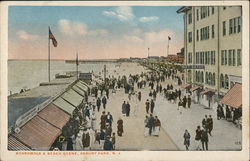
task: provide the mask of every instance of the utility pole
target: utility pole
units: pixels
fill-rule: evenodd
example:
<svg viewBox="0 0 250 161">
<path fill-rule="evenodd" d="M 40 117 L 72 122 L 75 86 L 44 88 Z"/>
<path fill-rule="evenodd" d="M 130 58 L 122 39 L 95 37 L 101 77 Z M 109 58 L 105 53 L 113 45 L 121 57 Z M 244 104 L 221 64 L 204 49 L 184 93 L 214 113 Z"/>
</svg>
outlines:
<svg viewBox="0 0 250 161">
<path fill-rule="evenodd" d="M 148 59 L 149 57 L 149 49 L 151 48 L 148 48 Z"/>
<path fill-rule="evenodd" d="M 106 65 L 104 65 L 104 82 L 106 85 Z"/>
</svg>

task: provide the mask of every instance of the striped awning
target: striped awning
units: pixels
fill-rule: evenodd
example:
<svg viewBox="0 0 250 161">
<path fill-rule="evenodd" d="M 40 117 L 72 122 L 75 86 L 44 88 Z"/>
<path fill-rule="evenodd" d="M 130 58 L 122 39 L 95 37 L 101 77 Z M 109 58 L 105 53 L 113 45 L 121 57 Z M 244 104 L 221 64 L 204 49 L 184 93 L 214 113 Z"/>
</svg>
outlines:
<svg viewBox="0 0 250 161">
<path fill-rule="evenodd" d="M 191 88 L 190 91 L 192 92 L 203 87 L 199 86 L 195 86 Z"/>
<path fill-rule="evenodd" d="M 204 90 L 199 94 L 204 95 L 214 95 L 216 93 L 214 91 L 210 90 Z"/>
<path fill-rule="evenodd" d="M 60 129 L 62 129 L 65 124 L 66 126 L 66 124 L 68 121 L 70 117 L 70 115 L 59 108 L 53 104 L 49 104 L 49 105 L 45 107 L 42 111 L 38 113 L 38 116 L 50 123 L 56 127 Z"/>
<path fill-rule="evenodd" d="M 191 84 L 184 84 L 179 87 L 185 89 L 191 86 Z"/>
<path fill-rule="evenodd" d="M 8 150 L 12 150 L 17 151 L 21 150 L 22 151 L 30 151 L 31 149 L 27 146 L 21 142 L 17 140 L 17 139 L 10 135 L 8 138 Z"/>
<path fill-rule="evenodd" d="M 33 149 L 38 150 L 49 150 L 51 146 L 57 137 L 61 134 L 61 130 L 58 128 L 54 126 L 40 117 L 38 116 L 36 116 L 33 118 L 22 127 L 21 126 L 21 130 L 19 133 L 11 134 L 15 137 Z"/>
<path fill-rule="evenodd" d="M 238 108 L 242 106 L 242 85 L 238 83 L 236 83 L 225 95 L 221 100 L 221 104 L 222 103 L 229 106 L 236 108 Z"/>
</svg>

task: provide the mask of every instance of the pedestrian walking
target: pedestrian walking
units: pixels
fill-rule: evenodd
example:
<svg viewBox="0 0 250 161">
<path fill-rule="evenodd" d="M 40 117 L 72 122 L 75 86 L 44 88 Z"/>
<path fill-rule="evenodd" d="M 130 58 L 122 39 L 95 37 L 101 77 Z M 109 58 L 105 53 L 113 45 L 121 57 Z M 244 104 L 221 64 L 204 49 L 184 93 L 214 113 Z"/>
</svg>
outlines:
<svg viewBox="0 0 250 161">
<path fill-rule="evenodd" d="M 107 114 L 107 118 L 106 122 L 109 123 L 110 127 L 111 125 L 112 127 L 113 117 L 110 113 L 109 111 Z"/>
<path fill-rule="evenodd" d="M 77 151 L 83 150 L 82 139 L 82 135 L 79 133 L 78 133 L 76 138 L 76 142 L 75 149 Z"/>
<path fill-rule="evenodd" d="M 141 97 L 142 97 L 140 90 L 138 93 L 138 100 L 141 101 Z"/>
<path fill-rule="evenodd" d="M 128 101 L 127 100 L 126 109 L 126 116 L 128 117 L 130 114 L 130 105 Z"/>
<path fill-rule="evenodd" d="M 186 148 L 186 150 L 189 150 L 190 142 L 190 138 L 191 138 L 190 134 L 187 129 L 186 129 L 184 133 L 184 137 L 183 135 L 184 139 L 184 144 Z"/>
<path fill-rule="evenodd" d="M 101 130 L 106 128 L 106 123 L 107 117 L 105 113 L 105 111 L 103 111 L 100 119 L 101 121 L 100 125 L 101 124 L 100 130 L 101 128 Z"/>
<path fill-rule="evenodd" d="M 122 136 L 123 131 L 124 133 L 123 128 L 123 121 L 120 117 L 119 120 L 117 122 L 117 132 L 118 136 Z"/>
<path fill-rule="evenodd" d="M 111 141 L 110 140 L 110 136 L 107 136 L 104 143 L 103 150 L 113 150 L 113 145 Z"/>
<path fill-rule="evenodd" d="M 66 147 L 67 151 L 73 151 L 73 143 L 72 136 L 70 137 L 68 137 L 67 142 L 67 149 Z"/>
<path fill-rule="evenodd" d="M 209 115 L 209 118 L 207 120 L 208 128 L 208 132 L 210 136 L 212 136 L 211 132 L 213 129 L 213 119 L 211 115 Z"/>
<path fill-rule="evenodd" d="M 115 134 L 114 132 L 111 139 L 113 146 L 113 150 L 115 150 L 116 139 Z"/>
<path fill-rule="evenodd" d="M 188 108 L 190 108 L 191 104 L 191 98 L 189 94 L 188 96 L 187 102 L 188 104 Z"/>
<path fill-rule="evenodd" d="M 103 96 L 102 101 L 103 107 L 105 111 L 106 108 L 107 100 L 106 96 Z"/>
<path fill-rule="evenodd" d="M 218 104 L 217 109 L 217 120 L 220 120 L 221 118 L 221 111 L 220 104 Z M 226 118 L 227 120 L 227 117 Z"/>
<path fill-rule="evenodd" d="M 208 136 L 207 131 L 204 127 L 201 131 L 201 138 L 202 146 L 203 150 L 208 150 Z"/>
<path fill-rule="evenodd" d="M 126 114 L 126 102 L 124 101 L 122 105 L 122 115 L 125 116 Z"/>
<path fill-rule="evenodd" d="M 89 150 L 90 148 L 90 135 L 88 131 L 87 132 L 87 128 L 85 128 L 82 135 L 82 140 L 83 150 Z"/>
<path fill-rule="evenodd" d="M 96 104 L 98 112 L 99 112 L 101 104 L 101 100 L 99 96 L 96 101 Z"/>
<path fill-rule="evenodd" d="M 154 129 L 153 135 L 155 136 L 159 136 L 160 129 L 161 125 L 161 123 L 157 116 L 155 116 L 154 123 L 153 127 L 154 126 L 153 130 Z"/>
<path fill-rule="evenodd" d="M 154 118 L 152 114 L 151 113 L 148 121 L 149 134 L 151 137 L 152 133 L 153 126 L 154 120 Z"/>
<path fill-rule="evenodd" d="M 204 119 L 203 117 L 202 124 L 203 128 L 207 130 L 208 128 L 208 123 L 207 116 L 206 114 Z"/>
<path fill-rule="evenodd" d="M 201 132 L 200 126 L 197 126 L 195 138 L 196 146 L 196 150 L 201 150 L 200 143 L 201 145 L 201 136 L 202 130 Z"/>
<path fill-rule="evenodd" d="M 150 103 L 148 99 L 147 98 L 145 105 L 146 103 L 146 111 L 148 114 L 149 111 Z"/>
<path fill-rule="evenodd" d="M 184 96 L 182 101 L 184 109 L 185 108 L 186 108 L 187 99 L 186 96 Z"/>
<path fill-rule="evenodd" d="M 150 105 L 150 112 L 153 114 L 154 109 L 155 105 L 154 100 L 152 98 Z"/>
<path fill-rule="evenodd" d="M 145 126 L 144 132 L 144 136 L 149 136 L 149 117 L 147 116 L 145 116 L 144 124 Z"/>
</svg>

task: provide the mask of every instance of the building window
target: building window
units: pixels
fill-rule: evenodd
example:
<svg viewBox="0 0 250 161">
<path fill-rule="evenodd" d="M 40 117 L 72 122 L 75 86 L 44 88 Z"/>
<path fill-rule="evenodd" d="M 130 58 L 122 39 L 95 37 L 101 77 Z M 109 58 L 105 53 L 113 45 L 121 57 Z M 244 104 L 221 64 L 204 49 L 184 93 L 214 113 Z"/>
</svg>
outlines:
<svg viewBox="0 0 250 161">
<path fill-rule="evenodd" d="M 232 50 L 229 50 L 228 56 L 229 62 L 228 60 L 228 65 L 231 66 L 232 64 Z"/>
<path fill-rule="evenodd" d="M 199 55 L 200 59 L 200 64 L 203 64 L 202 59 L 202 52 L 200 52 L 200 57 Z"/>
<path fill-rule="evenodd" d="M 210 51 L 206 52 L 208 53 L 208 60 L 207 64 L 210 64 Z"/>
<path fill-rule="evenodd" d="M 205 53 L 205 64 L 208 64 L 208 54 L 206 50 Z"/>
<path fill-rule="evenodd" d="M 227 59 L 228 55 L 227 57 L 227 50 L 224 50 L 224 56 L 225 58 L 224 65 L 227 65 L 227 61 L 228 63 Z"/>
<path fill-rule="evenodd" d="M 195 55 L 195 59 L 196 59 L 195 63 L 198 64 L 198 53 L 196 51 Z"/>
<path fill-rule="evenodd" d="M 235 66 L 236 64 L 235 50 L 234 48 L 232 51 L 232 65 Z"/>
<path fill-rule="evenodd" d="M 237 31 L 238 33 L 241 32 L 241 17 L 239 17 L 237 18 L 238 26 L 238 30 Z"/>
<path fill-rule="evenodd" d="M 227 75 L 225 75 L 225 88 L 228 89 L 229 87 L 229 80 Z"/>
<path fill-rule="evenodd" d="M 197 9 L 196 12 L 197 18 L 197 22 L 199 19 L 199 9 Z"/>
<path fill-rule="evenodd" d="M 212 66 L 213 64 L 213 52 L 211 50 L 210 54 L 211 52 L 211 62 L 210 60 Z"/>
<path fill-rule="evenodd" d="M 201 14 L 201 19 L 205 18 L 205 17 L 209 16 L 209 7 L 207 6 L 203 6 L 202 8 L 201 6 L 200 16 Z"/>
<path fill-rule="evenodd" d="M 223 10 L 226 10 L 226 6 L 225 7 L 224 5 Z"/>
<path fill-rule="evenodd" d="M 221 50 L 221 65 L 224 65 L 224 50 Z"/>
<path fill-rule="evenodd" d="M 212 73 L 210 71 L 209 75 L 208 84 L 211 85 L 212 85 Z"/>
<path fill-rule="evenodd" d="M 238 49 L 237 52 L 237 66 L 240 66 L 241 64 L 241 49 Z"/>
<path fill-rule="evenodd" d="M 215 66 L 216 60 L 215 55 L 215 51 L 213 51 L 213 63 Z"/>
<path fill-rule="evenodd" d="M 202 70 L 201 75 L 201 83 L 204 83 L 204 75 Z"/>
<path fill-rule="evenodd" d="M 232 34 L 241 32 L 241 17 L 235 17 L 237 18 L 230 19 L 229 22 L 229 34 Z"/>
<path fill-rule="evenodd" d="M 226 21 L 223 21 L 223 36 L 227 35 L 226 34 Z"/>
<path fill-rule="evenodd" d="M 191 82 L 192 73 L 191 70 L 188 70 L 188 82 Z"/>
<path fill-rule="evenodd" d="M 214 13 L 214 7 L 212 7 L 212 16 Z"/>
<path fill-rule="evenodd" d="M 197 41 L 199 41 L 199 30 L 197 30 L 197 36 L 196 34 L 197 38 L 196 36 Z"/>
<path fill-rule="evenodd" d="M 189 13 L 188 16 L 188 24 L 191 24 L 192 22 L 192 13 Z"/>
<path fill-rule="evenodd" d="M 220 76 L 220 88 L 224 88 L 224 77 L 222 73 Z"/>
<path fill-rule="evenodd" d="M 209 25 L 207 28 L 207 39 L 209 39 L 210 33 L 209 34 L 210 29 L 209 31 Z"/>
<path fill-rule="evenodd" d="M 212 38 L 214 38 L 214 33 L 215 35 L 214 30 L 214 25 L 212 25 Z"/>
<path fill-rule="evenodd" d="M 189 43 L 192 42 L 192 32 L 189 32 L 188 35 L 188 41 Z"/>
<path fill-rule="evenodd" d="M 229 34 L 232 34 L 233 32 L 233 20 L 231 18 L 229 21 Z"/>
<path fill-rule="evenodd" d="M 208 84 L 208 73 L 206 71 L 205 79 L 205 83 Z"/>
<path fill-rule="evenodd" d="M 212 80 L 212 84 L 214 87 L 216 82 L 215 79 L 215 73 L 213 73 Z"/>
<path fill-rule="evenodd" d="M 188 53 L 188 62 L 189 64 L 192 63 L 192 53 Z"/>
<path fill-rule="evenodd" d="M 236 33 L 237 26 L 236 22 L 237 24 L 236 18 L 234 18 L 233 21 L 233 33 Z"/>
</svg>

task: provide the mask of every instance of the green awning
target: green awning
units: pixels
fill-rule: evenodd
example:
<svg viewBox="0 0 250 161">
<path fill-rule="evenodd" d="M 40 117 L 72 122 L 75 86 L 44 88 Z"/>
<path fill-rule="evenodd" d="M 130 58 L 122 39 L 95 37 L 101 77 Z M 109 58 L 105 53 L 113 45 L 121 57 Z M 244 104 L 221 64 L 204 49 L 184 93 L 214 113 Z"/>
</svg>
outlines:
<svg viewBox="0 0 250 161">
<path fill-rule="evenodd" d="M 59 108 L 68 113 L 71 115 L 73 112 L 75 108 L 75 107 L 66 101 L 64 100 L 60 97 L 56 99 L 53 103 L 55 105 Z"/>
<path fill-rule="evenodd" d="M 61 97 L 63 98 L 72 104 L 76 107 L 82 102 L 83 98 L 83 97 L 73 90 L 71 89 L 69 90 L 62 95 Z"/>
</svg>

